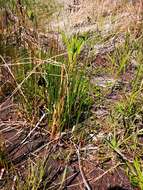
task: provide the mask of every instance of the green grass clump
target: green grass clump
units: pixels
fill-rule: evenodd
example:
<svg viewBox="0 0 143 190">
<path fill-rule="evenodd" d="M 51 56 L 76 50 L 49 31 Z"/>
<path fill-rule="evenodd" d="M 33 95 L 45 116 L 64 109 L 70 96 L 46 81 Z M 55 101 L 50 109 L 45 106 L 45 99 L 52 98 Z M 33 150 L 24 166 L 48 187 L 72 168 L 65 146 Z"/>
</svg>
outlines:
<svg viewBox="0 0 143 190">
<path fill-rule="evenodd" d="M 132 49 L 132 54 L 133 52 L 135 63 L 136 61 L 136 65 L 132 65 L 132 67 L 134 70 L 134 76 L 133 76 L 131 81 L 130 82 L 130 88 L 127 92 L 127 90 L 124 91 L 124 95 L 120 101 L 116 103 L 115 108 L 116 111 L 115 111 L 117 115 L 116 115 L 119 120 L 121 120 L 118 118 L 122 118 L 123 121 L 124 119 L 124 124 L 126 123 L 129 128 L 129 126 L 131 123 L 142 122 L 142 115 L 143 111 L 142 106 L 143 103 L 142 98 L 143 82 L 142 84 L 143 76 L 143 69 L 142 62 L 143 58 L 142 47 L 142 38 L 134 41 L 133 45 L 134 49 Z M 130 54 L 130 58 L 131 60 L 131 56 Z M 130 49 L 131 51 L 131 48 L 129 48 Z M 128 46 L 130 47 L 130 45 Z"/>
<path fill-rule="evenodd" d="M 89 109 L 92 103 L 92 99 L 89 95 L 89 90 L 90 86 L 88 78 L 85 75 L 85 65 L 80 66 L 77 60 L 77 56 L 79 55 L 83 45 L 84 45 L 85 41 L 77 36 L 74 36 L 68 39 L 65 35 L 64 37 L 65 44 L 67 48 L 67 56 L 59 55 L 51 56 L 48 53 L 36 54 L 41 57 L 36 57 L 31 59 L 27 51 L 23 50 L 20 55 L 23 64 L 15 64 L 13 69 L 14 71 L 16 80 L 20 88 L 23 93 L 23 95 L 15 93 L 19 99 L 23 108 L 23 112 L 25 113 L 25 117 L 30 121 L 30 120 L 35 123 L 41 116 L 41 114 L 45 112 L 47 116 L 46 119 L 48 125 L 51 129 L 56 128 L 59 128 L 55 130 L 59 132 L 64 129 L 68 129 L 73 126 L 87 118 L 89 114 Z"/>
<path fill-rule="evenodd" d="M 116 47 L 115 48 L 114 52 L 110 55 L 108 55 L 108 58 L 109 60 L 112 64 L 112 69 L 113 73 L 116 72 L 118 77 L 121 74 L 125 73 L 130 63 L 132 54 L 134 50 L 134 45 L 133 41 L 128 33 L 127 35 L 126 33 L 125 40 L 123 43 Z"/>
<path fill-rule="evenodd" d="M 136 157 L 133 161 L 133 163 L 127 163 L 127 173 L 131 182 L 131 183 L 134 188 L 137 187 L 141 189 L 139 190 L 143 190 L 143 165 L 141 159 L 139 159 Z"/>
</svg>

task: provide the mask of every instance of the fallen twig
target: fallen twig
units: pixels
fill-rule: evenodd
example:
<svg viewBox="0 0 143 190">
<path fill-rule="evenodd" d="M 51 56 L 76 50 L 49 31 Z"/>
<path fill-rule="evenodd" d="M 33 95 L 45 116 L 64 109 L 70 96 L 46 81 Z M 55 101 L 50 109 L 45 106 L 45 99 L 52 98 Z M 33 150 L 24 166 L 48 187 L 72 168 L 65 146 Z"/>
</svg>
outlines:
<svg viewBox="0 0 143 190">
<path fill-rule="evenodd" d="M 30 132 L 27 136 L 21 143 L 22 145 L 30 136 L 37 128 L 46 115 L 46 113 L 44 113 L 36 125 Z"/>
<path fill-rule="evenodd" d="M 87 189 L 87 190 L 91 190 L 91 188 L 88 182 L 85 177 L 84 173 L 82 169 L 81 161 L 80 156 L 80 147 L 79 145 L 78 150 L 76 147 L 77 146 L 75 146 L 77 154 L 78 158 L 79 168 L 83 182 L 85 186 Z"/>
</svg>

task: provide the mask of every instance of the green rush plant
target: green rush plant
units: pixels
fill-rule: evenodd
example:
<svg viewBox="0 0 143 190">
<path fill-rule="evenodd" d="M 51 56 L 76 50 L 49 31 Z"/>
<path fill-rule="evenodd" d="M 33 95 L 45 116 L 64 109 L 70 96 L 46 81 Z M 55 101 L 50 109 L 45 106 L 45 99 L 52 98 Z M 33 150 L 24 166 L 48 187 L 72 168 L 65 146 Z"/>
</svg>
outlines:
<svg viewBox="0 0 143 190">
<path fill-rule="evenodd" d="M 133 123 L 137 121 L 137 119 L 141 119 L 139 120 L 142 121 L 142 115 L 143 111 L 142 107 L 143 103 L 142 99 L 143 83 L 143 68 L 142 63 L 143 59 L 142 44 L 142 39 L 138 41 L 136 41 L 136 46 L 134 43 L 135 50 L 136 48 L 135 59 L 136 63 L 137 63 L 135 71 L 134 70 L 135 74 L 131 82 L 131 88 L 129 93 L 128 91 L 128 95 L 124 96 L 123 99 L 119 102 L 117 102 L 116 107 L 117 115 L 123 119 L 125 122 L 126 120 L 128 124 L 127 126 L 131 124 L 133 121 Z"/>
<path fill-rule="evenodd" d="M 77 57 L 80 53 L 83 46 L 85 42 L 85 37 L 80 37 L 76 35 L 70 38 L 67 38 L 62 32 L 63 38 L 63 42 L 64 40 L 67 49 L 67 53 L 68 55 L 67 59 L 63 60 L 64 65 L 63 66 L 61 72 L 61 80 L 59 89 L 60 87 L 59 93 L 58 102 L 55 106 L 52 122 L 52 134 L 55 134 L 55 130 L 56 132 L 59 127 L 58 131 L 63 129 L 64 128 L 68 129 L 71 125 L 76 124 L 77 124 L 83 115 L 88 109 L 89 105 L 91 105 L 91 100 L 89 97 L 88 93 L 89 85 L 88 81 L 85 76 L 83 68 L 78 66 Z"/>
<path fill-rule="evenodd" d="M 128 96 L 130 97 L 126 97 L 123 101 L 118 102 L 115 108 L 117 113 L 118 117 L 123 119 L 123 120 L 125 124 L 125 120 L 127 125 L 128 122 L 128 125 L 136 120 L 137 117 L 138 119 L 138 117 L 142 112 L 142 101 L 139 97 L 139 94 L 132 94 L 130 95 Z"/>
<path fill-rule="evenodd" d="M 113 53 L 109 55 L 108 54 L 108 59 L 112 64 L 113 68 L 112 66 L 112 71 L 115 72 L 116 70 L 117 76 L 121 74 L 121 73 L 125 73 L 127 68 L 130 63 L 132 53 L 134 49 L 133 43 L 131 39 L 130 40 L 130 35 L 128 34 L 126 34 L 125 38 L 125 42 L 124 42 L 116 47 Z"/>
<path fill-rule="evenodd" d="M 37 122 L 41 116 L 43 112 L 47 113 L 46 119 L 48 126 L 51 131 L 52 137 L 58 133 L 73 126 L 82 121 L 89 115 L 89 109 L 92 103 L 92 99 L 89 95 L 89 91 L 90 85 L 85 73 L 85 69 L 84 66 L 80 66 L 77 58 L 85 42 L 83 38 L 75 36 L 69 39 L 64 36 L 66 42 L 67 52 L 68 56 L 56 55 L 52 57 L 47 53 L 42 53 L 38 55 L 41 57 L 35 58 L 34 64 L 31 60 L 27 51 L 23 50 L 20 55 L 19 64 L 15 64 L 13 68 L 15 75 L 16 80 L 18 84 L 22 84 L 20 88 L 25 96 L 21 96 L 18 92 L 14 98 L 19 99 L 21 106 L 22 104 L 24 114 L 27 119 L 33 123 Z"/>
<path fill-rule="evenodd" d="M 136 157 L 133 161 L 133 163 L 129 163 L 129 162 L 126 163 L 127 167 L 127 175 L 128 175 L 130 180 L 133 187 L 137 187 L 141 189 L 139 190 L 143 190 L 143 164 L 141 160 L 142 159 L 140 159 Z"/>
</svg>

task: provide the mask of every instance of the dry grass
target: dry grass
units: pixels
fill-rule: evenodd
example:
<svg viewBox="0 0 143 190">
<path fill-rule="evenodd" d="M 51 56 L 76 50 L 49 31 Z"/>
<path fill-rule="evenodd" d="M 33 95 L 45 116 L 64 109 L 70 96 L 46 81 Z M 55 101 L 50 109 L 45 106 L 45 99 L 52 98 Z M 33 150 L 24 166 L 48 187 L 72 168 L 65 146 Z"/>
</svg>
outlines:
<svg viewBox="0 0 143 190">
<path fill-rule="evenodd" d="M 57 20 L 53 25 L 53 20 L 52 23 L 52 27 L 53 29 L 57 28 L 61 28 L 61 29 L 65 28 L 66 31 L 70 33 L 75 28 L 80 31 L 85 32 L 90 30 L 94 31 L 98 29 L 101 30 L 105 29 L 106 31 L 106 27 L 110 27 L 112 30 L 112 32 L 121 31 L 134 30 L 132 31 L 138 32 L 139 29 L 141 24 L 142 16 L 143 5 L 142 0 L 136 0 L 135 2 L 123 0 L 114 1 L 114 0 L 83 0 L 78 2 L 80 3 L 76 5 L 74 5 L 71 1 L 69 2 L 65 2 L 69 5 L 64 8 L 66 9 Z"/>
</svg>

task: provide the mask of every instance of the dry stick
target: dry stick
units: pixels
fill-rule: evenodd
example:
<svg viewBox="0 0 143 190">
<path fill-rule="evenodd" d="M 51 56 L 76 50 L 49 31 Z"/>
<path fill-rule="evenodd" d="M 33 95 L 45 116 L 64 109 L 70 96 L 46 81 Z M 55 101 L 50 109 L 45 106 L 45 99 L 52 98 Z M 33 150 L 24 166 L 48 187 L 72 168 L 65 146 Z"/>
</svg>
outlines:
<svg viewBox="0 0 143 190">
<path fill-rule="evenodd" d="M 14 176 L 12 186 L 12 188 L 10 189 L 15 190 L 15 188 L 17 176 Z"/>
<path fill-rule="evenodd" d="M 0 112 L 3 112 L 5 110 L 15 106 L 16 108 L 16 104 L 11 104 L 2 108 L 0 106 Z"/>
<path fill-rule="evenodd" d="M 32 153 L 30 154 L 34 156 L 36 153 L 41 151 L 42 149 L 50 147 L 48 146 L 53 143 L 53 142 L 58 140 L 59 139 L 55 139 L 51 141 L 46 144 L 45 144 L 37 149 Z"/>
<path fill-rule="evenodd" d="M 71 183 L 79 173 L 79 171 L 77 171 L 77 172 L 68 177 L 64 182 L 66 182 L 66 180 L 70 180 L 71 181 L 67 184 L 71 184 Z M 48 188 L 48 190 L 53 189 L 59 185 L 61 185 L 61 181 L 60 183 L 58 183 Z M 65 188 L 64 186 L 63 190 L 67 187 L 69 187 L 69 185 L 65 185 Z"/>
<path fill-rule="evenodd" d="M 65 75 L 66 75 L 66 70 L 64 65 L 65 64 L 61 65 L 61 79 L 59 93 L 60 100 L 59 101 L 55 106 L 54 109 L 53 117 L 52 121 L 53 119 L 51 130 L 51 139 L 53 139 L 57 133 L 58 131 L 59 133 L 60 119 L 62 112 L 63 114 L 64 102 L 65 104 L 64 100 L 66 96 L 67 92 L 65 89 L 67 86 Z M 66 91 L 63 91 L 64 90 Z"/>
<path fill-rule="evenodd" d="M 96 178 L 94 178 L 96 179 L 91 182 L 96 182 L 97 181 L 107 174 L 108 173 L 115 169 L 116 168 L 120 165 L 121 165 L 121 163 L 117 163 L 117 164 L 106 171 L 102 174 Z"/>
<path fill-rule="evenodd" d="M 77 150 L 76 146 L 75 144 L 75 146 L 77 153 L 78 158 L 79 168 L 81 175 L 81 176 L 83 180 L 83 182 L 85 186 L 87 189 L 87 190 L 91 190 L 91 188 L 86 179 L 82 169 L 80 155 L 80 150 L 79 152 L 80 146 L 79 146 Z"/>
<path fill-rule="evenodd" d="M 114 151 L 121 157 L 123 161 L 126 161 L 130 163 L 133 163 L 133 160 L 128 159 L 125 155 L 120 152 L 121 151 L 116 148 L 114 148 Z"/>
<path fill-rule="evenodd" d="M 36 62 L 41 62 L 42 61 L 41 65 L 42 64 L 46 64 L 50 62 L 49 61 L 53 62 L 54 63 L 50 63 L 50 64 L 58 66 L 61 66 L 62 63 L 55 60 L 54 59 L 64 55 L 67 55 L 66 51 L 65 53 L 59 54 L 47 59 L 41 59 L 43 60 L 36 58 Z M 13 64 L 8 64 L 7 62 L 7 66 L 11 66 L 26 65 L 32 63 L 30 62 L 25 62 L 27 63 L 23 62 L 25 63 L 17 62 Z M 0 65 L 0 67 L 7 67 L 4 65 Z"/>
<path fill-rule="evenodd" d="M 8 141 L 12 141 L 12 139 L 14 139 L 17 135 L 22 133 L 24 130 L 22 129 L 19 131 L 14 135 L 8 139 Z M 6 139 L 6 141 L 7 141 L 7 140 Z M 12 144 L 13 144 L 13 143 L 12 142 Z"/>
<path fill-rule="evenodd" d="M 44 113 L 36 125 L 30 132 L 27 136 L 20 144 L 22 144 L 29 138 L 27 137 L 31 137 L 30 136 L 36 129 L 39 125 L 46 115 L 46 113 Z"/>
<path fill-rule="evenodd" d="M 0 173 L 0 180 L 2 180 L 5 170 L 4 166 L 3 168 L 2 166 Z"/>
<path fill-rule="evenodd" d="M 117 149 L 119 148 L 113 148 L 110 144 L 109 142 L 110 147 L 115 151 L 113 152 L 115 152 L 120 156 L 122 160 L 126 162 L 126 161 L 130 163 L 133 163 L 133 160 L 128 159 L 120 150 Z M 107 140 L 107 142 L 108 142 L 108 141 Z"/>
<path fill-rule="evenodd" d="M 87 180 L 90 181 L 95 182 L 99 180 L 108 173 L 115 169 L 116 168 L 120 165 L 121 165 L 121 163 L 117 163 L 117 164 L 106 171 L 102 174 L 96 178 L 91 178 Z M 83 184 L 83 182 L 79 183 L 78 183 L 68 186 L 66 186 L 70 188 L 71 187 L 80 186 L 78 185 Z"/>
</svg>

